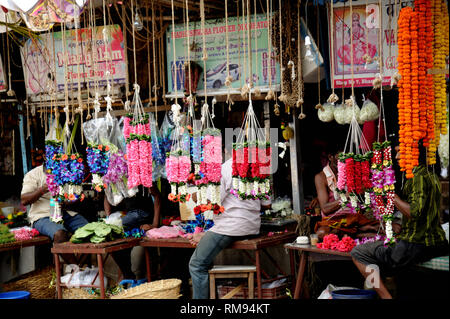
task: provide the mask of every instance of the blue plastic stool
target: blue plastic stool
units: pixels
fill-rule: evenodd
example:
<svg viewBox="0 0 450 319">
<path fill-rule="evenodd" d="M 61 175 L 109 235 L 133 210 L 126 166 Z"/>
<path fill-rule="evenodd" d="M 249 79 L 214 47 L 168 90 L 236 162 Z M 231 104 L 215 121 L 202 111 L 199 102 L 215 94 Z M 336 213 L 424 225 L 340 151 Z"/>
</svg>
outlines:
<svg viewBox="0 0 450 319">
<path fill-rule="evenodd" d="M 30 299 L 30 292 L 26 291 L 12 291 L 10 292 L 6 292 L 0 293 L 0 299 Z"/>
</svg>

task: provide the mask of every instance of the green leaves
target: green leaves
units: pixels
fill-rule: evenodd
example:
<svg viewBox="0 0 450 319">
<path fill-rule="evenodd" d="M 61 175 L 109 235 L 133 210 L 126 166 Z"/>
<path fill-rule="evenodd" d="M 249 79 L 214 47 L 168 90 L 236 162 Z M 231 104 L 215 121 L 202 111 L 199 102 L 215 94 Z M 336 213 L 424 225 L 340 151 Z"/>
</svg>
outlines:
<svg viewBox="0 0 450 319">
<path fill-rule="evenodd" d="M 107 224 L 103 222 L 92 222 L 76 230 L 72 237 L 71 236 L 70 242 L 78 244 L 91 242 L 96 244 L 104 242 L 111 241 L 121 238 L 124 238 L 124 234 L 123 229 L 115 225 Z"/>
</svg>

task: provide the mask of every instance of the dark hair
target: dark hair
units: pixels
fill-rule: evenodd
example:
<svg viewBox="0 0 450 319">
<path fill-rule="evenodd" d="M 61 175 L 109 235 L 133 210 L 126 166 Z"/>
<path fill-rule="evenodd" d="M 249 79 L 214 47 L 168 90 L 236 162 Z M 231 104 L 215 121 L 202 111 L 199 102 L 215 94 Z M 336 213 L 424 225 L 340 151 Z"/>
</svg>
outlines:
<svg viewBox="0 0 450 319">
<path fill-rule="evenodd" d="M 340 143 L 335 140 L 331 139 L 326 145 L 325 147 L 325 151 L 327 155 L 335 155 L 339 153 L 344 151 L 344 146 Z"/>
</svg>

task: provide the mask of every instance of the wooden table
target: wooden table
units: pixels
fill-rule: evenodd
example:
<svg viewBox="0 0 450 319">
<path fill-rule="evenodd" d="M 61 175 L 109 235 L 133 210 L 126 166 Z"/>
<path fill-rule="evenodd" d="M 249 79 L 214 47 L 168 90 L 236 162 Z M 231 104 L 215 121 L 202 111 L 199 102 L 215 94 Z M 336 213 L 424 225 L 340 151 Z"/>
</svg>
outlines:
<svg viewBox="0 0 450 319">
<path fill-rule="evenodd" d="M 236 249 L 243 250 L 246 255 L 252 260 L 256 267 L 258 299 L 262 299 L 262 282 L 261 273 L 263 273 L 267 276 L 260 266 L 260 251 L 264 252 L 269 258 L 270 261 L 283 273 L 284 273 L 275 260 L 269 254 L 265 249 L 266 248 L 277 246 L 288 242 L 292 242 L 298 235 L 294 232 L 285 232 L 278 234 L 274 234 L 271 236 L 264 234 L 259 237 L 244 240 L 236 241 L 226 249 Z M 151 282 L 151 272 L 150 267 L 151 263 L 150 258 L 150 254 L 147 248 L 151 247 L 180 248 L 189 248 L 194 249 L 195 247 L 186 238 L 152 239 L 146 237 L 140 242 L 140 246 L 144 247 L 146 261 L 147 275 L 147 280 Z M 254 260 L 246 250 L 251 250 L 255 252 L 255 258 Z"/>
<path fill-rule="evenodd" d="M 298 268 L 296 284 L 295 285 L 294 299 L 299 299 L 303 283 L 305 269 L 307 260 L 309 259 L 311 254 L 315 254 L 326 255 L 336 257 L 340 257 L 338 259 L 351 260 L 351 255 L 347 252 L 343 252 L 332 250 L 324 249 L 320 249 L 315 246 L 309 244 L 305 245 L 295 244 L 290 243 L 283 246 L 289 249 L 291 270 L 291 274 L 294 279 L 295 277 L 295 259 L 294 252 L 297 251 L 301 252 L 300 260 Z"/>
<path fill-rule="evenodd" d="M 98 274 L 100 282 L 100 286 L 93 285 L 96 279 L 96 276 L 90 285 L 84 285 L 79 287 L 85 287 L 100 288 L 101 296 L 102 300 L 106 298 L 104 283 L 104 269 L 103 271 L 104 264 L 110 253 L 134 247 L 139 244 L 140 238 L 125 238 L 109 242 L 97 244 L 88 243 L 84 244 L 76 244 L 69 242 L 54 244 L 50 252 L 53 252 L 56 271 L 56 282 L 58 299 L 62 299 L 62 287 L 66 286 L 65 284 L 61 284 L 60 280 L 61 276 L 60 254 L 78 254 L 82 255 L 91 254 L 97 254 L 97 259 L 99 272 Z M 103 259 L 103 254 L 106 254 L 105 259 Z"/>
<path fill-rule="evenodd" d="M 52 243 L 49 237 L 40 235 L 33 238 L 29 240 L 17 241 L 9 243 L 4 244 L 0 244 L 0 252 L 8 251 L 13 250 L 20 249 L 26 247 L 42 245 L 48 244 Z"/>
</svg>

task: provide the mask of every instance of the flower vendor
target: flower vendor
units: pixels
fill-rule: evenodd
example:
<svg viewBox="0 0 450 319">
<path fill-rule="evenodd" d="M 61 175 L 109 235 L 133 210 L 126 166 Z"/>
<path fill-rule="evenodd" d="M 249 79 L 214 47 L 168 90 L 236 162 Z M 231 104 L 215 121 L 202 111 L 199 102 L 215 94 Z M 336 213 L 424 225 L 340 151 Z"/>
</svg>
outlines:
<svg viewBox="0 0 450 319">
<path fill-rule="evenodd" d="M 353 212 L 350 207 L 342 207 L 340 198 L 341 194 L 337 191 L 338 187 L 338 166 L 340 163 L 338 156 L 341 151 L 338 143 L 330 142 L 327 147 L 328 164 L 315 177 L 315 184 L 318 200 L 321 210 L 322 220 L 315 224 L 315 231 L 321 239 L 329 233 L 334 233 L 341 237 L 345 234 L 352 236 L 375 236 L 379 229 L 379 222 L 367 218 L 361 213 Z M 339 179 L 339 183 L 347 183 Z"/>
<path fill-rule="evenodd" d="M 69 241 L 71 234 L 84 225 L 88 224 L 88 221 L 78 213 L 68 209 L 63 209 L 62 213 L 62 217 L 64 224 L 54 222 L 50 218 L 50 207 L 51 193 L 47 184 L 47 170 L 45 164 L 38 166 L 30 171 L 24 176 L 21 194 L 21 204 L 25 206 L 32 205 L 28 213 L 28 218 L 33 228 L 39 231 L 40 234 L 50 237 L 56 243 L 60 243 Z M 75 263 L 73 256 L 69 255 L 64 257 L 69 263 Z"/>
<path fill-rule="evenodd" d="M 414 177 L 405 181 L 402 197 L 395 195 L 394 200 L 394 205 L 403 214 L 401 231 L 396 237 L 397 241 L 391 245 L 384 245 L 383 241 L 370 242 L 355 247 L 351 253 L 353 261 L 363 276 L 367 277 L 366 266 L 373 264 L 378 265 L 381 275 L 391 275 L 411 265 L 428 260 L 435 257 L 448 254 L 448 245 L 443 228 L 440 224 L 440 205 L 441 191 L 438 177 L 426 164 L 426 152 L 421 139 L 419 145 L 419 165 L 413 169 Z M 375 288 L 380 298 L 391 299 L 391 294 L 380 279 L 380 286 Z M 396 149 L 397 153 L 396 158 L 401 158 L 398 145 Z"/>
<path fill-rule="evenodd" d="M 192 279 L 193 293 L 193 299 L 207 299 L 209 296 L 208 270 L 214 259 L 221 251 L 235 241 L 244 239 L 246 237 L 259 234 L 261 222 L 260 214 L 261 210 L 270 209 L 271 200 L 252 200 L 248 199 L 244 200 L 231 194 L 232 182 L 232 168 L 231 145 L 226 145 L 224 157 L 226 160 L 222 165 L 221 171 L 222 175 L 220 182 L 221 202 L 224 208 L 223 214 L 214 214 L 213 220 L 215 225 L 207 231 L 194 234 L 190 242 L 197 247 L 196 248 L 189 262 L 189 270 Z"/>
<path fill-rule="evenodd" d="M 151 229 L 159 227 L 159 223 L 161 210 L 161 194 L 155 184 L 149 188 L 149 192 L 143 192 L 142 186 L 139 186 L 139 191 L 132 197 L 123 199 L 119 205 L 113 206 L 109 203 L 106 196 L 104 198 L 104 209 L 107 216 L 108 216 L 115 211 L 121 211 L 126 213 L 122 218 L 122 225 L 125 232 L 132 232 L 137 229 L 145 232 Z M 119 266 L 124 277 L 128 279 L 134 279 L 135 275 L 132 271 L 131 264 L 131 249 L 125 249 L 113 254 L 112 256 Z"/>
</svg>

